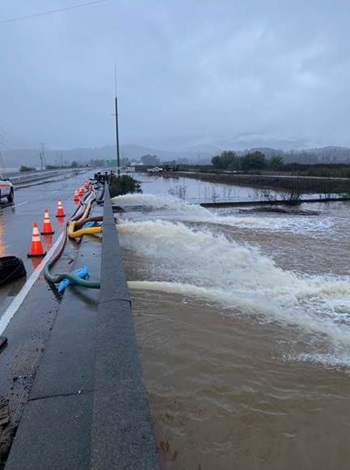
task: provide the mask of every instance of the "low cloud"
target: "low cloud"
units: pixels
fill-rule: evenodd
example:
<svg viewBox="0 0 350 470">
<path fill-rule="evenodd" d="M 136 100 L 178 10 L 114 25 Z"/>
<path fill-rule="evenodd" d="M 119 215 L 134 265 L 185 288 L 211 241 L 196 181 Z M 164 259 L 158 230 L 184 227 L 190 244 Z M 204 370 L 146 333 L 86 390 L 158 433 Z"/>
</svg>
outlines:
<svg viewBox="0 0 350 470">
<path fill-rule="evenodd" d="M 350 96 L 350 61 L 347 50 L 347 20 L 350 8 L 343 1 L 299 1 L 221 0 L 217 2 L 201 0 L 163 2 L 159 0 L 112 1 L 101 4 L 7 24 L 0 24 L 1 60 L 0 88 L 1 92 L 0 123 L 7 148 L 24 144 L 35 147 L 42 141 L 52 148 L 67 148 L 77 146 L 97 146 L 112 143 L 114 138 L 114 64 L 116 60 L 118 73 L 120 135 L 122 142 L 170 148 L 206 143 L 236 145 L 246 136 L 245 143 L 251 141 L 252 146 L 262 141 L 294 141 L 312 145 L 350 145 L 348 104 Z M 47 10 L 47 2 L 40 0 L 27 2 L 5 0 L 0 7 L 1 19 Z M 51 8 L 70 6 L 72 2 L 55 0 Z"/>
</svg>

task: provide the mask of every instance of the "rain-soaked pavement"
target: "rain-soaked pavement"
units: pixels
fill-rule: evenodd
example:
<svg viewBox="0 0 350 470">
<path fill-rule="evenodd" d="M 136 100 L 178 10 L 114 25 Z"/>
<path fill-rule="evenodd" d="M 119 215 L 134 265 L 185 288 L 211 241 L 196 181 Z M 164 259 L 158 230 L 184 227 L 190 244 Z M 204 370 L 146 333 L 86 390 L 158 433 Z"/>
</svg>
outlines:
<svg viewBox="0 0 350 470">
<path fill-rule="evenodd" d="M 27 284 L 23 279 L 1 289 L 0 318 L 0 335 L 6 336 L 8 343 L 0 352 L 0 470 L 6 458 L 2 453 L 7 444 L 12 444 L 5 470 L 78 470 L 110 468 L 130 468 L 159 469 L 149 407 L 138 354 L 126 281 L 112 209 L 108 194 L 102 206 L 94 203 L 90 216 L 103 216 L 103 236 L 83 236 L 80 243 L 69 240 L 53 272 L 71 272 L 85 265 L 89 268 L 90 279 L 101 282 L 101 289 L 88 289 L 77 286 L 66 290 L 63 297 L 58 295 L 55 287 L 48 284 L 33 259 L 27 259 L 33 222 L 37 222 L 41 229 L 44 209 L 49 209 L 55 233 L 51 240 L 43 242 L 54 247 L 65 225 L 56 219 L 57 201 L 62 200 L 65 213 L 69 216 L 75 212 L 74 193 L 92 174 L 87 174 L 59 181 L 17 190 L 14 206 L 3 205 L 0 210 L 0 256 L 15 255 L 24 260 L 27 270 Z M 16 296 L 23 285 L 25 290 L 29 284 L 30 289 L 9 323 L 5 322 L 24 289 Z"/>
<path fill-rule="evenodd" d="M 6 454 L 6 445 L 11 440 L 13 432 L 19 422 L 33 382 L 33 375 L 42 357 L 44 346 L 48 339 L 60 306 L 55 292 L 50 289 L 43 278 L 38 279 L 39 271 L 35 271 L 42 260 L 42 258 L 27 258 L 31 240 L 33 223 L 37 222 L 41 231 L 43 220 L 43 215 L 45 208 L 50 211 L 52 225 L 55 233 L 41 238 L 46 252 L 52 247 L 60 235 L 68 218 L 75 210 L 73 199 L 74 191 L 79 188 L 91 174 L 87 173 L 58 179 L 53 182 L 40 182 L 29 187 L 15 187 L 15 201 L 11 204 L 2 201 L 0 205 L 0 257 L 12 255 L 22 259 L 28 275 L 11 283 L 0 286 L 0 337 L 6 338 L 6 342 L 0 350 L 0 468 L 2 468 L 3 454 Z M 73 263 L 78 253 L 76 245 L 72 243 L 67 246 L 64 254 L 59 262 L 66 272 L 69 264 Z M 66 218 L 56 218 L 58 199 L 62 200 Z M 14 309 L 16 319 L 7 326 L 7 319 Z M 24 286 L 28 292 L 23 302 L 20 297 Z M 88 250 L 94 249 L 90 242 Z"/>
<path fill-rule="evenodd" d="M 44 209 L 49 209 L 51 223 L 55 231 L 54 235 L 42 237 L 43 244 L 46 251 L 53 245 L 64 228 L 67 217 L 73 213 L 76 207 L 73 201 L 74 191 L 80 187 L 88 177 L 93 176 L 91 171 L 84 174 L 68 177 L 52 182 L 47 182 L 27 187 L 19 187 L 15 189 L 15 197 L 13 205 L 3 201 L 0 205 L 0 257 L 12 255 L 23 260 L 28 278 L 40 261 L 36 258 L 27 258 L 31 240 L 33 223 L 37 222 L 40 231 L 43 224 Z M 0 317 L 24 284 L 25 278 L 16 282 L 1 287 L 0 296 Z M 56 217 L 58 199 L 61 199 L 66 216 L 64 219 Z"/>
</svg>

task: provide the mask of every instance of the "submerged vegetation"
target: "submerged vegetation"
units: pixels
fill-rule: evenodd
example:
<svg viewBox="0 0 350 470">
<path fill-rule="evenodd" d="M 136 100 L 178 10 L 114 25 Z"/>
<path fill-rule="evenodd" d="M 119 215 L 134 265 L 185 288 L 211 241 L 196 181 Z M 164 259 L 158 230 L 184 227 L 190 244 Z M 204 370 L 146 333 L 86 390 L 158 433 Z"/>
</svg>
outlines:
<svg viewBox="0 0 350 470">
<path fill-rule="evenodd" d="M 122 175 L 122 176 L 114 178 L 109 185 L 110 196 L 113 197 L 130 193 L 142 193 L 141 187 L 139 182 L 133 178 L 127 175 Z"/>
<path fill-rule="evenodd" d="M 274 198 L 274 192 L 280 192 L 282 199 L 291 204 L 299 204 L 304 197 L 308 194 L 324 200 L 332 198 L 350 198 L 350 163 L 336 163 L 324 162 L 320 159 L 318 163 L 309 163 L 307 159 L 302 163 L 290 161 L 294 154 L 289 154 L 289 162 L 284 161 L 284 152 L 280 155 L 276 153 L 267 155 L 259 150 L 253 150 L 245 153 L 226 150 L 211 159 L 211 164 L 200 165 L 196 164 L 186 164 L 180 163 L 172 168 L 170 177 L 169 172 L 169 166 L 165 161 L 162 167 L 162 176 L 171 178 L 183 176 L 213 183 L 238 186 L 254 187 L 264 192 L 266 201 Z M 186 189 L 179 186 L 169 190 L 169 193 L 181 199 L 186 199 Z M 147 171 L 147 166 L 139 166 L 136 171 Z M 218 196 L 214 192 L 209 197 L 215 202 Z"/>
</svg>

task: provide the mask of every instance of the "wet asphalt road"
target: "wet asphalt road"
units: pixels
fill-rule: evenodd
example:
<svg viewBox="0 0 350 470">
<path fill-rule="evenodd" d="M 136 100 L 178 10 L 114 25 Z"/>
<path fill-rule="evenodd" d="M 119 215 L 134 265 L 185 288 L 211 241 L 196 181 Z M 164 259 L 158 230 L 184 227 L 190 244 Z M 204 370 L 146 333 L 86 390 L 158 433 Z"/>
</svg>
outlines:
<svg viewBox="0 0 350 470">
<path fill-rule="evenodd" d="M 73 200 L 74 191 L 79 189 L 89 177 L 93 176 L 94 172 L 90 171 L 80 175 L 67 177 L 54 182 L 39 184 L 28 187 L 15 189 L 15 199 L 13 204 L 8 204 L 3 200 L 0 205 L 0 257 L 12 255 L 21 258 L 24 263 L 28 278 L 41 260 L 41 258 L 27 258 L 31 240 L 33 223 L 38 222 L 40 232 L 42 230 L 44 210 L 49 209 L 51 223 L 55 232 L 54 235 L 41 236 L 45 251 L 48 251 L 55 242 L 64 228 L 68 218 L 75 210 L 76 206 Z M 24 278 L 9 285 L 0 286 L 0 316 L 4 311 L 25 282 Z M 61 199 L 66 217 L 62 219 L 56 218 L 58 199 Z"/>
</svg>

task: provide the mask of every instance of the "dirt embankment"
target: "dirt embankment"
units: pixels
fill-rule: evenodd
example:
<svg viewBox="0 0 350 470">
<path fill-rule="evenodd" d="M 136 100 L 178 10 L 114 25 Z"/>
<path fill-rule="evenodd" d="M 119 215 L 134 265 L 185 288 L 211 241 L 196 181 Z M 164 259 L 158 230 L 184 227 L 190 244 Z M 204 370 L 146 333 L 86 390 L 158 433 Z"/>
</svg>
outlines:
<svg viewBox="0 0 350 470">
<path fill-rule="evenodd" d="M 342 178 L 301 177 L 289 176 L 267 175 L 237 174 L 219 173 L 205 173 L 173 172 L 172 176 L 186 177 L 214 183 L 228 184 L 253 187 L 262 189 L 281 190 L 291 191 L 305 194 L 318 193 L 326 195 L 335 194 L 350 194 L 350 179 Z"/>
</svg>

